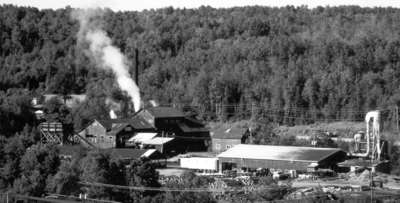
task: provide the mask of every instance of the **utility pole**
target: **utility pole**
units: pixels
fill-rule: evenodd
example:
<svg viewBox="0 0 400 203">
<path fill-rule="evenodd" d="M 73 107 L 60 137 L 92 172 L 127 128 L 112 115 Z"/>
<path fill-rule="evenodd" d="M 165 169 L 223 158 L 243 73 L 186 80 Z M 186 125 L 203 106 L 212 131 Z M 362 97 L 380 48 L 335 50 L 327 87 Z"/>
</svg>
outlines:
<svg viewBox="0 0 400 203">
<path fill-rule="evenodd" d="M 137 86 L 139 87 L 139 51 L 136 47 L 135 49 L 135 81 Z"/>
<path fill-rule="evenodd" d="M 396 104 L 395 110 L 395 114 L 396 128 L 398 134 L 399 132 L 399 109 L 397 105 Z"/>
<path fill-rule="evenodd" d="M 373 162 L 374 158 L 373 156 L 375 155 L 371 155 L 370 164 L 371 164 L 370 167 L 371 165 L 370 174 L 370 202 L 373 203 L 373 186 L 374 188 L 373 179 L 373 167 L 374 169 Z"/>
<path fill-rule="evenodd" d="M 251 119 L 255 118 L 254 117 L 254 103 L 251 103 Z"/>
<path fill-rule="evenodd" d="M 218 103 L 215 103 L 215 113 L 217 120 L 218 118 Z"/>
</svg>

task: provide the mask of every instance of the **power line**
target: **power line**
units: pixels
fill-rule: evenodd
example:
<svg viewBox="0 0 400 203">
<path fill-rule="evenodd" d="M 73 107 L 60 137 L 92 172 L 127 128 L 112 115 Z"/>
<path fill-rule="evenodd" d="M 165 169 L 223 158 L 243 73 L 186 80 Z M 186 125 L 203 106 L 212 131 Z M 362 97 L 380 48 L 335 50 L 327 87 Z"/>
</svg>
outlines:
<svg viewBox="0 0 400 203">
<path fill-rule="evenodd" d="M 179 188 L 155 187 L 133 186 L 128 186 L 108 184 L 93 182 L 78 182 L 81 184 L 86 186 L 105 187 L 116 189 L 142 191 L 149 191 L 172 192 L 205 192 L 212 193 L 235 192 L 251 192 L 263 190 L 268 189 L 276 189 L 277 187 L 271 186 L 266 186 L 258 187 L 252 186 L 237 188 L 227 188 L 223 189 L 213 188 L 212 189 L 206 188 L 187 188 L 183 187 Z M 350 191 L 348 192 L 337 192 L 332 194 L 337 196 L 346 197 L 350 194 L 357 194 L 367 196 L 369 195 L 361 191 L 360 192 L 354 191 Z M 289 199 L 292 200 L 296 200 L 309 199 L 315 197 L 321 197 L 328 194 L 320 190 L 321 194 L 316 194 L 308 195 L 305 197 L 301 198 Z M 400 198 L 400 194 L 380 194 L 376 196 L 383 197 L 393 197 Z M 288 186 L 277 186 L 280 188 L 288 188 Z M 280 201 L 287 201 L 285 200 L 276 200 L 273 202 Z M 346 184 L 345 186 L 353 186 L 350 184 Z M 319 191 L 314 191 L 317 192 Z"/>
<path fill-rule="evenodd" d="M 344 110 L 342 109 L 338 111 L 336 115 L 325 115 L 324 110 L 314 110 L 309 108 L 299 107 L 290 107 L 274 108 L 263 106 L 258 105 L 240 104 L 217 104 L 217 112 L 201 112 L 202 115 L 221 116 L 251 115 L 253 115 L 254 111 L 257 111 L 256 114 L 261 114 L 267 117 L 280 117 L 283 119 L 297 119 L 307 121 L 316 121 L 314 122 L 323 121 L 323 122 L 330 121 L 363 121 L 363 116 L 368 112 L 366 111 Z M 180 108 L 195 108 L 200 107 L 197 105 L 185 105 Z M 376 109 L 382 112 L 390 112 L 394 110 L 390 108 L 385 108 L 383 109 Z M 361 117 L 359 118 L 347 118 L 349 114 L 354 117 Z M 203 109 L 207 109 L 204 104 Z M 247 110 L 242 108 L 243 107 L 247 107 Z M 170 106 L 176 106 L 175 104 Z"/>
<path fill-rule="evenodd" d="M 146 191 L 152 191 L 173 192 L 208 192 L 213 193 L 232 192 L 236 192 L 249 191 L 249 189 L 245 187 L 239 188 L 233 188 L 219 189 L 215 188 L 211 189 L 209 188 L 192 188 L 182 187 L 178 188 L 156 187 L 134 186 L 129 186 L 117 185 L 109 184 L 94 182 L 78 182 L 81 184 L 87 186 L 106 187 L 110 188 L 127 190 Z M 274 189 L 278 187 L 268 186 L 262 186 L 264 187 L 255 188 L 253 189 L 257 190 L 270 189 Z M 287 188 L 284 186 L 278 186 L 281 188 Z"/>
</svg>

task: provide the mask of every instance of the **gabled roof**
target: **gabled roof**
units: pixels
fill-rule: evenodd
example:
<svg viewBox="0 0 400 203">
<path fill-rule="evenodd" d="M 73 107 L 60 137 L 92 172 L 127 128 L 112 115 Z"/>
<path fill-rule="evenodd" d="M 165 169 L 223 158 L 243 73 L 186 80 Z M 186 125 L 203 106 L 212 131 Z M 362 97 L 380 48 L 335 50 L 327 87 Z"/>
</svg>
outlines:
<svg viewBox="0 0 400 203">
<path fill-rule="evenodd" d="M 227 139 L 241 139 L 244 135 L 247 132 L 248 128 L 235 125 L 223 125 L 221 126 L 220 126 L 211 130 L 211 136 L 212 138 Z"/>
<path fill-rule="evenodd" d="M 344 156 L 347 154 L 339 148 L 319 148 L 307 147 L 287 146 L 265 145 L 257 145 L 243 144 L 239 144 L 218 155 L 217 157 L 222 158 L 231 158 L 252 159 L 275 160 L 295 161 L 308 162 L 319 162 L 334 154 L 339 153 Z"/>
<path fill-rule="evenodd" d="M 150 114 L 156 118 L 181 118 L 185 116 L 184 113 L 177 109 L 170 107 L 152 107 L 147 109 L 146 109 Z"/>
<path fill-rule="evenodd" d="M 145 119 L 141 116 L 137 114 L 130 120 L 130 122 L 135 129 L 154 129 L 154 127 Z"/>
</svg>

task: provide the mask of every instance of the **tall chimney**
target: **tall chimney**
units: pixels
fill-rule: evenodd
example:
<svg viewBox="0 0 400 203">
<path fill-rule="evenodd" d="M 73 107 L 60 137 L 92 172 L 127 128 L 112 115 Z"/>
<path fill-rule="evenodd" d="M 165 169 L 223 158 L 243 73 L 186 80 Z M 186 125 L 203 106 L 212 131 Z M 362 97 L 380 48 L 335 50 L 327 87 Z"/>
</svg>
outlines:
<svg viewBox="0 0 400 203">
<path fill-rule="evenodd" d="M 137 86 L 139 87 L 139 52 L 137 48 L 135 48 L 135 81 Z"/>
</svg>

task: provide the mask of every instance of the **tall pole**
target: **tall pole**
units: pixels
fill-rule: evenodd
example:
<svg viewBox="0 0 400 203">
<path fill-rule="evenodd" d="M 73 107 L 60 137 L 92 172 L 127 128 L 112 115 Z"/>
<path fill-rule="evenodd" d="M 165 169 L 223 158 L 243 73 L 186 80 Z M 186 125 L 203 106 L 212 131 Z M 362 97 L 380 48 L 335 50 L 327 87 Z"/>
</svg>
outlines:
<svg viewBox="0 0 400 203">
<path fill-rule="evenodd" d="M 250 116 L 252 120 L 254 117 L 254 103 L 251 103 L 251 116 Z"/>
<path fill-rule="evenodd" d="M 399 133 L 399 109 L 397 105 L 396 104 L 395 111 L 395 117 L 396 125 L 397 133 Z"/>
<path fill-rule="evenodd" d="M 135 49 L 135 81 L 137 86 L 139 87 L 139 51 L 136 47 Z"/>
</svg>

